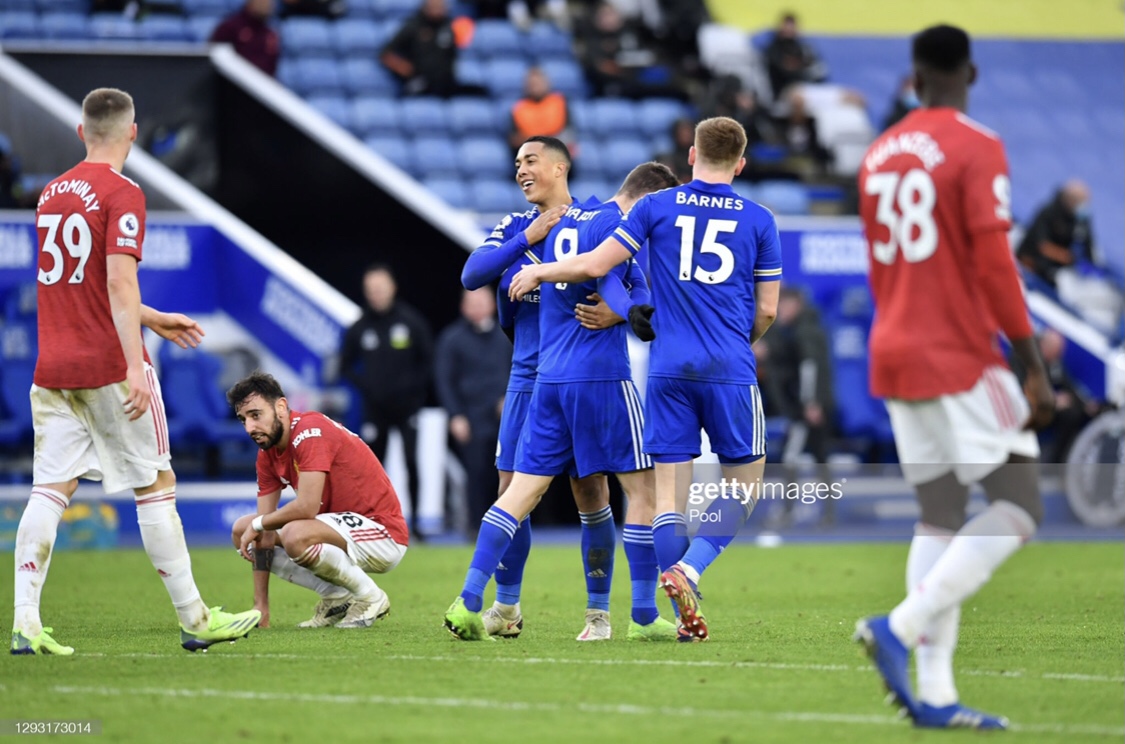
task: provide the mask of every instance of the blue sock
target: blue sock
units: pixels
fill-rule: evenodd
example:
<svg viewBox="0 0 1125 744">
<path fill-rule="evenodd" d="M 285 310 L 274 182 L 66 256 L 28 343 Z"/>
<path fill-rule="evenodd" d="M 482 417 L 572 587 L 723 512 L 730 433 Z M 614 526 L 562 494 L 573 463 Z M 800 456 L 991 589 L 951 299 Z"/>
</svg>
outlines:
<svg viewBox="0 0 1125 744">
<path fill-rule="evenodd" d="M 582 524 L 581 545 L 588 595 L 588 608 L 608 611 L 616 545 L 616 531 L 611 508 L 607 506 L 593 513 L 579 513 Z"/>
<path fill-rule="evenodd" d="M 515 518 L 493 504 L 483 517 L 474 553 L 461 595 L 467 609 L 473 612 L 480 612 L 483 605 L 483 593 L 502 556 L 509 546 L 518 527 L 518 523 Z"/>
<path fill-rule="evenodd" d="M 656 516 L 652 526 L 653 542 L 660 570 L 666 571 L 682 559 L 689 546 L 686 521 L 683 515 L 677 512 L 667 512 Z"/>
<path fill-rule="evenodd" d="M 694 569 L 700 577 L 726 547 L 730 544 L 750 515 L 755 502 L 747 500 L 745 505 L 740 501 L 746 497 L 740 488 L 729 498 L 720 497 L 713 499 L 707 510 L 696 535 L 682 559 L 684 564 Z"/>
<path fill-rule="evenodd" d="M 632 593 L 631 619 L 641 625 L 648 625 L 655 621 L 659 615 L 655 598 L 656 587 L 659 570 L 650 526 L 637 524 L 626 524 L 623 533 L 624 551 L 629 565 Z"/>
<path fill-rule="evenodd" d="M 531 545 L 531 532 L 530 517 L 524 519 L 516 531 L 508 548 L 501 559 L 495 575 L 496 587 L 496 601 L 503 604 L 514 605 L 519 603 L 524 570 L 528 557 Z"/>
</svg>

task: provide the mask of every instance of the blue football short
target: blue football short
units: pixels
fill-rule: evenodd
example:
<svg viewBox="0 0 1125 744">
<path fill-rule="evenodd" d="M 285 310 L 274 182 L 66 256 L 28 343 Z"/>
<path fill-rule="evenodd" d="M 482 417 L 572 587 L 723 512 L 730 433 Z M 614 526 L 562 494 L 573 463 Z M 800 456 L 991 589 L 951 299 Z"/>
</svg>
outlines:
<svg viewBox="0 0 1125 744">
<path fill-rule="evenodd" d="M 742 385 L 650 376 L 646 393 L 646 424 L 644 432 L 644 450 L 657 462 L 682 462 L 699 456 L 701 452 L 701 429 L 707 431 L 712 449 L 723 464 L 738 464 L 755 461 L 766 454 L 766 428 L 761 396 L 757 385 Z"/>
</svg>

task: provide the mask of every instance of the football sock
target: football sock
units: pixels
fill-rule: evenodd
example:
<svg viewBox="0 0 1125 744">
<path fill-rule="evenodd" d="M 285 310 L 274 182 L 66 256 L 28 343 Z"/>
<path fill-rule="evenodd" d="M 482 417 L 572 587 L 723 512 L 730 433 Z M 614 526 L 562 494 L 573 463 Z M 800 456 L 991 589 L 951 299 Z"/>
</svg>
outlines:
<svg viewBox="0 0 1125 744">
<path fill-rule="evenodd" d="M 915 651 L 917 687 L 917 696 L 920 701 L 941 708 L 959 701 L 954 682 L 952 661 L 956 645 L 961 606 L 956 605 L 935 616 L 923 630 L 919 645 Z M 916 526 L 907 561 L 906 579 L 907 591 L 919 584 L 948 547 L 954 534 L 950 531 L 919 522 Z"/>
<path fill-rule="evenodd" d="M 686 520 L 683 515 L 677 512 L 666 512 L 655 517 L 653 521 L 653 542 L 661 572 L 667 570 L 681 560 L 689 547 L 689 540 L 687 534 Z"/>
<path fill-rule="evenodd" d="M 646 525 L 636 524 L 625 524 L 623 532 L 624 551 L 629 565 L 632 595 L 631 619 L 641 625 L 647 625 L 655 621 L 659 614 L 656 603 L 655 594 L 659 570 L 653 541 L 652 528 Z"/>
<path fill-rule="evenodd" d="M 519 527 L 519 523 L 514 517 L 493 504 L 488 510 L 482 519 L 474 553 L 465 581 L 461 596 L 467 609 L 472 612 L 480 612 L 483 604 L 483 592 L 499 563 L 501 558 L 505 554 Z"/>
<path fill-rule="evenodd" d="M 746 497 L 742 489 L 737 489 L 730 498 L 715 498 L 708 506 L 695 537 L 694 537 L 680 562 L 695 572 L 693 579 L 696 583 L 704 572 L 733 540 L 754 509 L 754 501 Z"/>
<path fill-rule="evenodd" d="M 293 558 L 295 563 L 308 569 L 319 578 L 346 589 L 359 600 L 370 601 L 378 597 L 382 591 L 375 583 L 348 555 L 345 551 L 334 545 L 327 543 L 318 543 L 308 547 L 303 553 Z"/>
<path fill-rule="evenodd" d="M 179 617 L 181 625 L 189 630 L 200 630 L 208 627 L 210 612 L 202 600 L 193 578 L 190 556 L 186 544 L 181 520 L 175 506 L 175 486 L 135 497 L 138 524 L 145 551 L 164 584 Z"/>
<path fill-rule="evenodd" d="M 903 601 L 891 612 L 889 619 L 891 631 L 909 648 L 916 647 L 924 630 L 941 612 L 959 605 L 983 586 L 998 567 L 1035 533 L 1036 525 L 1033 519 L 1024 509 L 1009 501 L 997 500 L 966 524 L 952 539 L 949 546 L 919 584 L 914 586 Z"/>
<path fill-rule="evenodd" d="M 517 605 L 520 600 L 523 574 L 530 550 L 532 537 L 531 532 L 530 517 L 526 517 L 517 529 L 496 570 L 495 576 L 496 586 L 496 602 L 506 605 Z"/>
<path fill-rule="evenodd" d="M 581 545 L 588 596 L 587 609 L 603 610 L 608 612 L 616 545 L 616 531 L 611 508 L 607 506 L 595 512 L 579 513 L 582 525 L 581 536 Z"/>
<path fill-rule="evenodd" d="M 15 612 L 13 628 L 21 630 L 29 637 L 37 636 L 43 631 L 39 612 L 41 593 L 47 574 L 57 534 L 57 528 L 68 502 L 65 495 L 55 490 L 36 486 L 32 490 L 18 527 L 14 552 L 15 572 L 14 608 Z"/>
<path fill-rule="evenodd" d="M 273 552 L 273 558 L 270 569 L 271 573 L 286 581 L 316 592 L 323 599 L 339 599 L 348 595 L 348 590 L 324 580 L 315 575 L 308 569 L 296 564 L 288 555 L 282 547 L 274 547 Z"/>
</svg>

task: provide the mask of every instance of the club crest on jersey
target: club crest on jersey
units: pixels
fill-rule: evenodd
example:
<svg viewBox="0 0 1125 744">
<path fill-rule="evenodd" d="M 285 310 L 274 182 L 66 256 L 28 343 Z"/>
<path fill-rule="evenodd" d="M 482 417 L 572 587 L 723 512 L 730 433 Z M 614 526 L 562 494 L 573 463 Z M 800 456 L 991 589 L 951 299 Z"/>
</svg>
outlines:
<svg viewBox="0 0 1125 744">
<path fill-rule="evenodd" d="M 138 218 L 135 214 L 130 212 L 125 214 L 120 217 L 118 224 L 119 229 L 122 234 L 127 237 L 136 237 L 140 229 L 140 223 Z"/>
</svg>

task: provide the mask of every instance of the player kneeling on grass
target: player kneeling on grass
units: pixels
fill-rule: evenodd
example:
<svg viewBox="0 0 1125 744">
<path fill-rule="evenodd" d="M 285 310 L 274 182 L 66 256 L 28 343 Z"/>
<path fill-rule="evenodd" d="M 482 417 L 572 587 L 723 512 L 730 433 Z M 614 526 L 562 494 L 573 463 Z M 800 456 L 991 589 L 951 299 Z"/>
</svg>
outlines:
<svg viewBox="0 0 1125 744">
<path fill-rule="evenodd" d="M 241 517 L 233 526 L 232 539 L 242 556 L 254 564 L 255 608 L 262 612 L 262 627 L 269 626 L 268 585 L 270 573 L 316 592 L 321 597 L 314 616 L 299 627 L 366 627 L 390 613 L 389 597 L 366 573 L 385 573 L 398 565 L 407 549 L 409 535 L 398 498 L 379 460 L 359 437 L 321 413 L 292 411 L 277 380 L 257 371 L 235 384 L 227 393 L 227 399 L 244 428 L 261 450 L 257 458 L 258 515 Z M 295 499 L 278 509 L 282 488 L 290 484 L 297 494 Z"/>
</svg>

